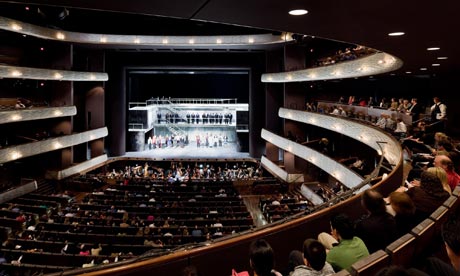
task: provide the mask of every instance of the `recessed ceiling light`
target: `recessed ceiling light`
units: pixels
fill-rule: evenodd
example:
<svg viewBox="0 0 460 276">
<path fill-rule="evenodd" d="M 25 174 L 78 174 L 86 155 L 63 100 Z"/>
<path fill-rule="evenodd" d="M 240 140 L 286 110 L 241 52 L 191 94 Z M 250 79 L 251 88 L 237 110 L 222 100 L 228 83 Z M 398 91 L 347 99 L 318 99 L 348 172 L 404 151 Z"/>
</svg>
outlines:
<svg viewBox="0 0 460 276">
<path fill-rule="evenodd" d="M 434 64 L 431 65 L 433 66 L 440 66 L 440 64 L 436 63 Z"/>
<path fill-rule="evenodd" d="M 403 32 L 391 32 L 393 33 L 388 33 L 388 36 L 401 36 L 406 34 Z"/>
<path fill-rule="evenodd" d="M 308 13 L 308 11 L 304 9 L 297 9 L 289 11 L 289 14 L 292 15 L 298 16 L 300 15 L 304 15 Z"/>
<path fill-rule="evenodd" d="M 428 68 L 423 67 L 419 69 L 422 71 L 426 71 L 427 69 Z"/>
<path fill-rule="evenodd" d="M 406 71 L 406 74 L 411 74 L 413 72 L 409 71 Z"/>
<path fill-rule="evenodd" d="M 448 59 L 448 57 L 437 57 L 438 60 L 444 60 Z"/>
<path fill-rule="evenodd" d="M 440 48 L 438 47 L 430 47 L 426 49 L 429 51 L 433 51 L 440 50 Z"/>
</svg>

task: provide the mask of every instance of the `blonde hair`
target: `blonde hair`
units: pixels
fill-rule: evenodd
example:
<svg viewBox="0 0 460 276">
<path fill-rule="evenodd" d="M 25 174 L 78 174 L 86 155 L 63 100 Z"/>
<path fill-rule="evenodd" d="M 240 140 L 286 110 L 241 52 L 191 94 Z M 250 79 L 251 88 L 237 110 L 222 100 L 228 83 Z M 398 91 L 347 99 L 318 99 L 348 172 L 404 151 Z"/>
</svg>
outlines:
<svg viewBox="0 0 460 276">
<path fill-rule="evenodd" d="M 448 179 L 446 171 L 443 168 L 439 167 L 431 167 L 427 169 L 427 172 L 431 173 L 435 175 L 440 179 L 444 190 L 448 192 L 450 194 L 452 193 L 451 189 L 448 183 Z"/>
</svg>

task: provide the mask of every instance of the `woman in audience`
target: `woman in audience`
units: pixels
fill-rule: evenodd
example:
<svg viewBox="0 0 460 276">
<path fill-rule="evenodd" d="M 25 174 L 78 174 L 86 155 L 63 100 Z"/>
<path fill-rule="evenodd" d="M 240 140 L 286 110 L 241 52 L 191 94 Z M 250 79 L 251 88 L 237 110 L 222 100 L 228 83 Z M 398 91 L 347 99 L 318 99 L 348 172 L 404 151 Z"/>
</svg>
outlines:
<svg viewBox="0 0 460 276">
<path fill-rule="evenodd" d="M 410 232 L 410 230 L 418 224 L 417 218 L 415 216 L 415 206 L 411 198 L 407 194 L 403 192 L 399 192 L 395 191 L 395 192 L 391 193 L 389 197 L 389 203 L 395 214 L 396 227 L 397 231 L 397 236 L 399 237 Z"/>
<path fill-rule="evenodd" d="M 254 272 L 254 276 L 282 276 L 280 273 L 274 270 L 274 252 L 272 248 L 269 243 L 262 239 L 251 242 L 249 255 L 250 259 L 250 265 Z"/>
<path fill-rule="evenodd" d="M 397 231 L 395 219 L 390 214 L 386 212 L 386 205 L 383 197 L 377 190 L 369 189 L 364 191 L 361 197 L 361 203 L 363 207 L 368 213 L 356 222 L 355 227 L 356 235 L 361 238 L 366 245 L 367 249 L 372 253 L 380 249 L 384 249 L 387 245 L 395 240 Z"/>
<path fill-rule="evenodd" d="M 435 175 L 431 173 L 427 172 L 422 172 L 421 177 L 420 186 L 415 186 L 407 190 L 406 194 L 407 193 L 414 203 L 416 210 L 415 214 L 419 221 L 421 221 L 426 218 L 434 211 L 449 197 L 449 193 L 444 190 L 440 179 Z"/>
<path fill-rule="evenodd" d="M 448 178 L 446 171 L 443 168 L 439 167 L 431 167 L 427 169 L 427 172 L 431 173 L 435 175 L 440 179 L 444 190 L 450 194 L 452 193 L 451 188 L 449 185 Z"/>
</svg>

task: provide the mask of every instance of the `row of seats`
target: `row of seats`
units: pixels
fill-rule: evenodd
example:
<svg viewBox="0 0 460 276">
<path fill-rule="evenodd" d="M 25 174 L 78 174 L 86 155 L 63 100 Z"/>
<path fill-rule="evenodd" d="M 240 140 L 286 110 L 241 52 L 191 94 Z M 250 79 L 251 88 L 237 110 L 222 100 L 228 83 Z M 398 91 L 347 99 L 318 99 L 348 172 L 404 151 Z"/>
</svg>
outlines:
<svg viewBox="0 0 460 276">
<path fill-rule="evenodd" d="M 351 272 L 343 270 L 335 274 L 337 276 L 354 276 L 358 275 L 363 276 L 372 276 L 382 269 L 391 265 L 401 266 L 407 268 L 419 265 L 418 261 L 421 261 L 429 254 L 443 250 L 443 244 L 441 236 L 441 228 L 443 224 L 448 218 L 452 214 L 456 212 L 460 203 L 459 194 L 460 190 L 460 186 L 457 186 L 452 195 L 436 210 L 426 219 L 413 228 L 410 233 L 404 235 L 386 247 L 385 250 L 379 250 L 353 264 L 351 268 Z"/>
</svg>

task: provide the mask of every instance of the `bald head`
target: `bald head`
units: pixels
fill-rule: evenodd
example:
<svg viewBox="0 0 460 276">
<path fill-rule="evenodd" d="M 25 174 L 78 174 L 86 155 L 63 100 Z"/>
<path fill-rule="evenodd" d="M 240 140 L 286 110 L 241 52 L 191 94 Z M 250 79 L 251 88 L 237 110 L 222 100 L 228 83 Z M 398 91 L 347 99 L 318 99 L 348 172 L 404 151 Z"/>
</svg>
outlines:
<svg viewBox="0 0 460 276">
<path fill-rule="evenodd" d="M 435 167 L 440 167 L 447 171 L 451 169 L 453 164 L 451 160 L 448 156 L 444 155 L 437 155 L 435 158 L 433 163 Z"/>
</svg>

